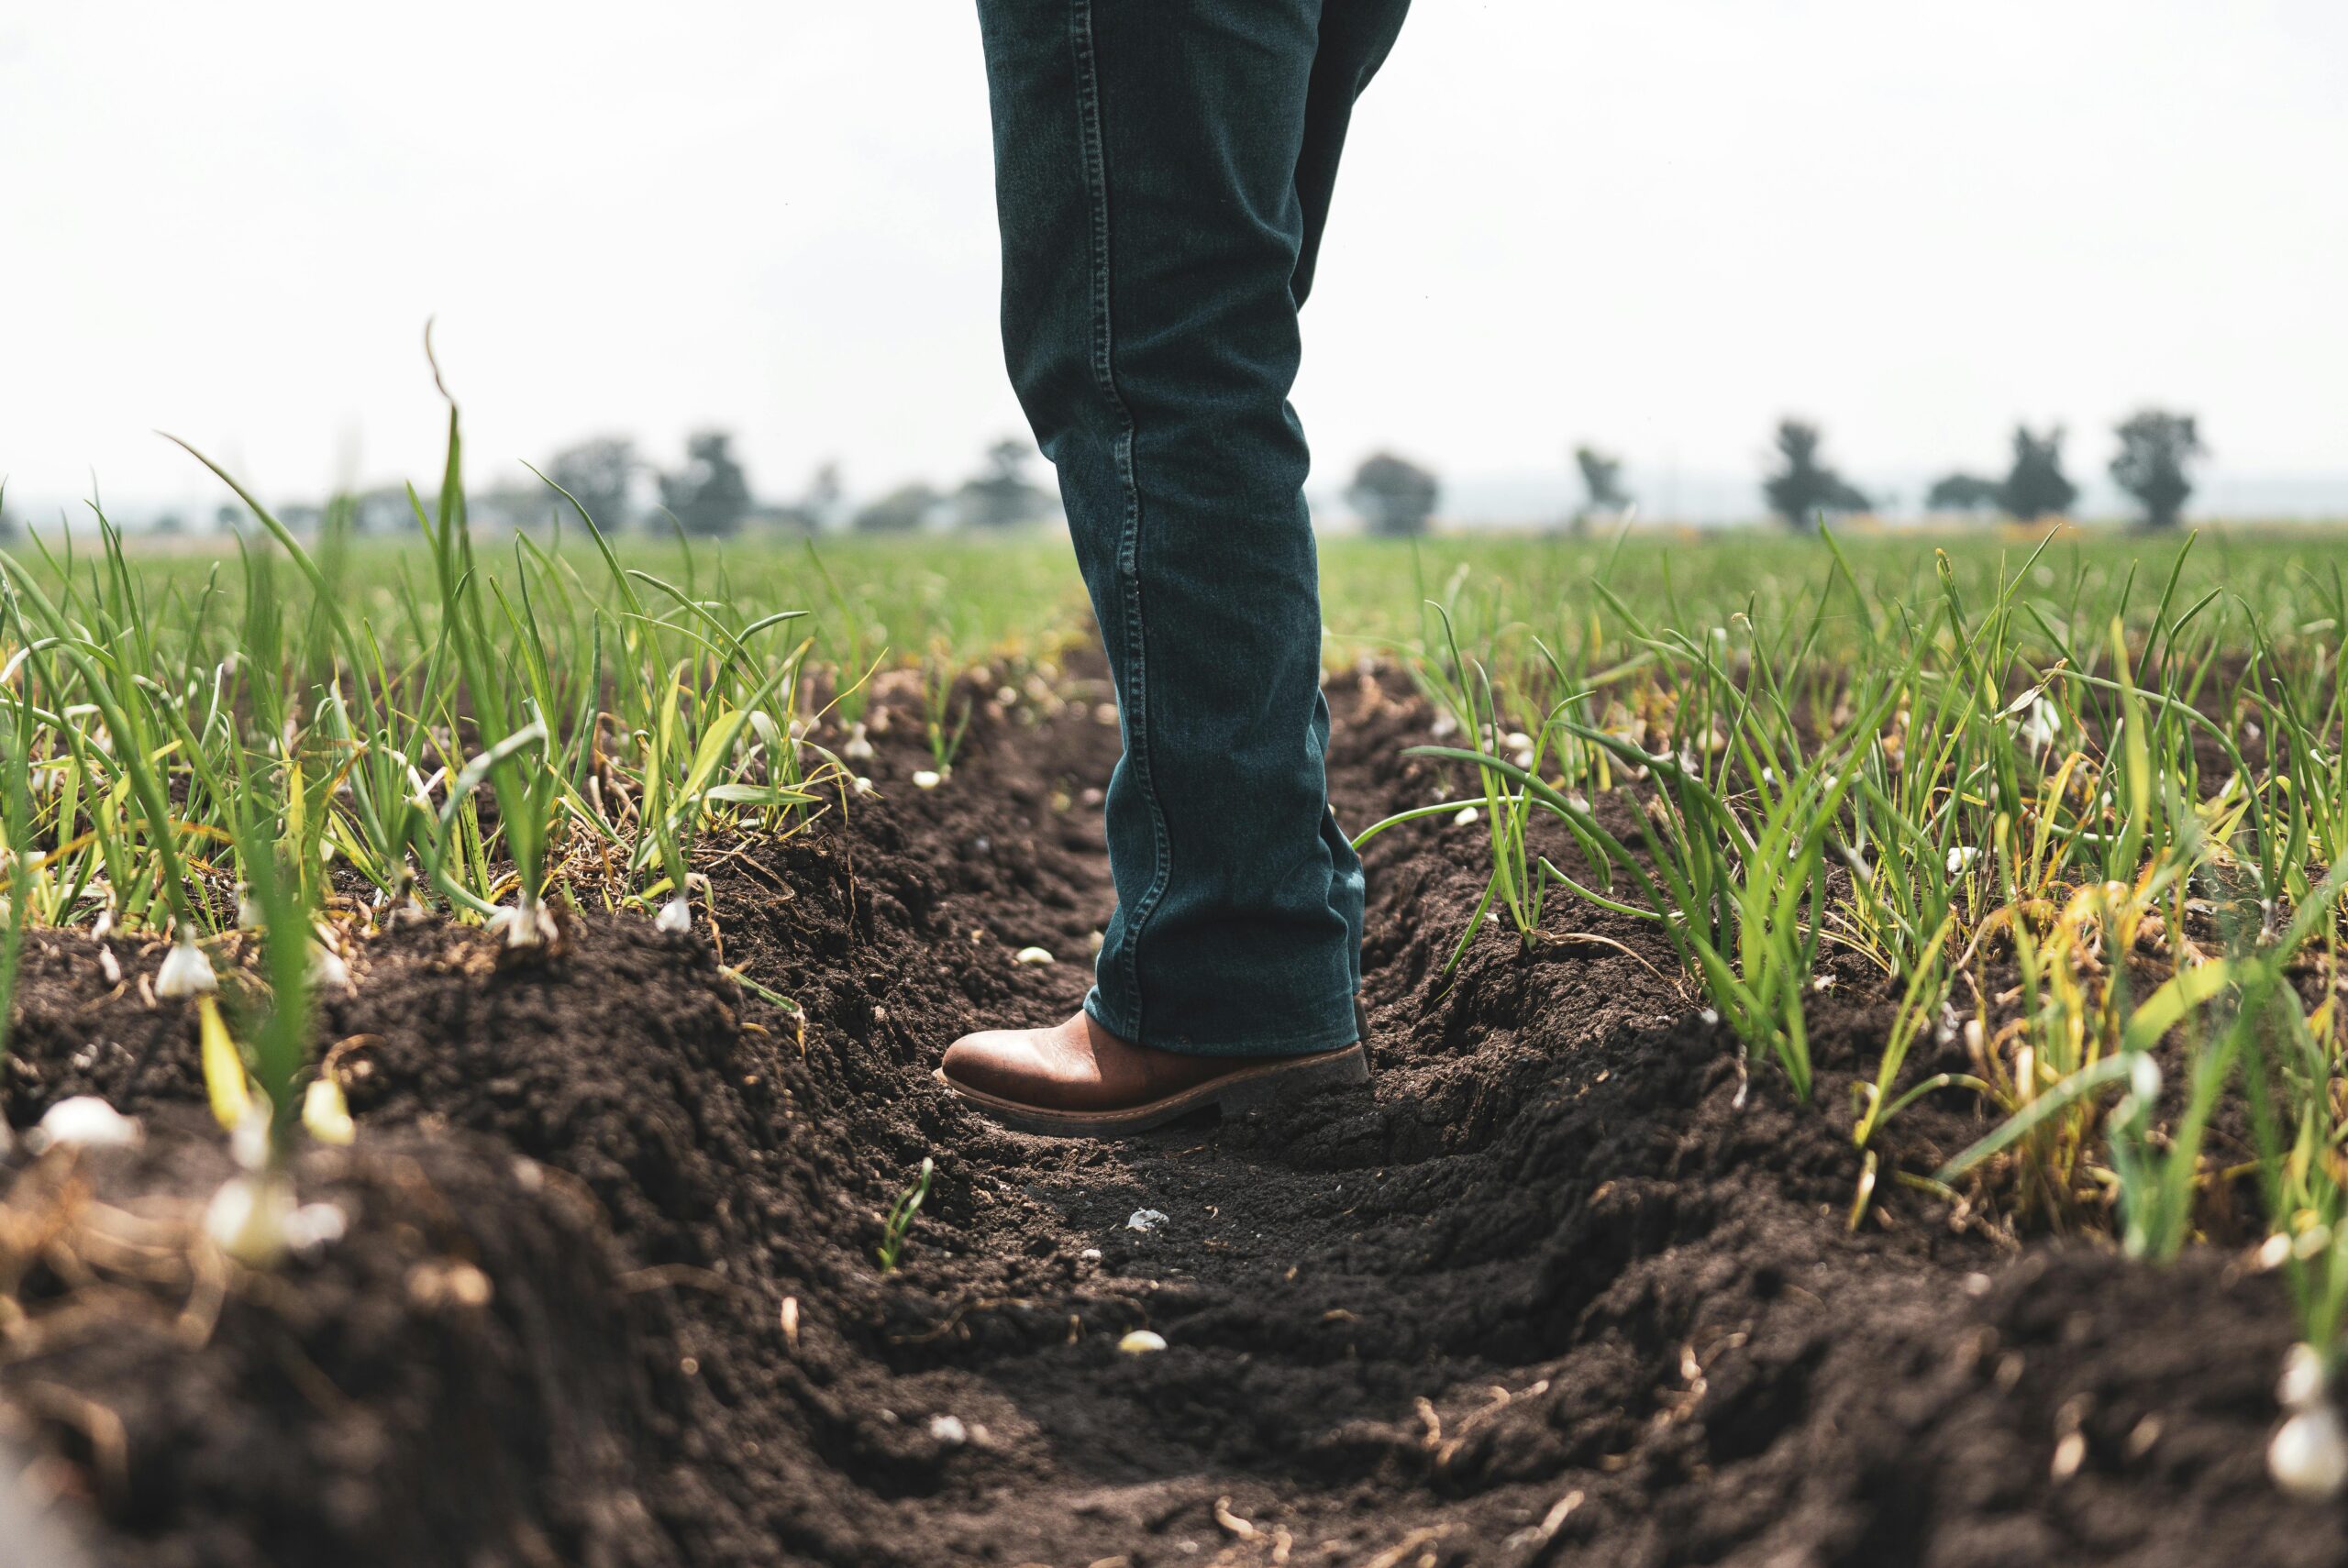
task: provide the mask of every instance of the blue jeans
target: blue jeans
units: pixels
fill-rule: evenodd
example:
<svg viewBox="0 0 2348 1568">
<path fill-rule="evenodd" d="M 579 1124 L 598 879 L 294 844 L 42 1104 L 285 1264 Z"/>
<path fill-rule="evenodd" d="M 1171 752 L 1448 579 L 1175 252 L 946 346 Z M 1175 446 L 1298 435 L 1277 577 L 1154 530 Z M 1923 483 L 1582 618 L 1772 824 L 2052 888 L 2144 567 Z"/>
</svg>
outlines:
<svg viewBox="0 0 2348 1568">
<path fill-rule="evenodd" d="M 1118 900 L 1085 1007 L 1102 1026 L 1124 1039 L 1187 1054 L 1270 1055 L 1332 1049 L 1355 1040 L 1363 898 L 1361 866 L 1326 803 L 1317 560 L 1303 491 L 1309 451 L 1288 397 L 1300 359 L 1297 310 L 1308 292 L 1352 104 L 1390 48 L 1409 0 L 978 0 L 990 83 L 1002 252 L 1002 331 L 1011 378 L 1043 452 L 1052 460 L 1119 698 L 1124 753 L 1106 794 L 1107 842 Z"/>
</svg>

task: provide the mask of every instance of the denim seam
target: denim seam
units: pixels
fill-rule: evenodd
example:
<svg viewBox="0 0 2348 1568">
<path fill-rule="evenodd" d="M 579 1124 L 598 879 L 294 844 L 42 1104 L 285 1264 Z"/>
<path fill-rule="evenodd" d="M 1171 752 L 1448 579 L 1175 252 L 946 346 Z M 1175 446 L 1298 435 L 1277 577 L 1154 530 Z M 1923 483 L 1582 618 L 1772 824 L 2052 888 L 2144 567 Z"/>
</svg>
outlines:
<svg viewBox="0 0 2348 1568">
<path fill-rule="evenodd" d="M 1138 553 L 1142 502 L 1134 464 L 1135 421 L 1116 385 L 1113 366 L 1108 198 L 1098 78 L 1091 28 L 1091 0 L 1071 0 L 1070 30 L 1079 94 L 1081 145 L 1091 215 L 1092 337 L 1091 366 L 1097 387 L 1120 427 L 1113 448 L 1125 506 L 1117 555 L 1123 643 L 1129 674 L 1124 734 L 1127 759 L 1150 815 L 1154 842 L 1153 878 L 1126 919 L 1116 963 L 1125 977 L 1135 1040 L 1146 1043 L 1146 1014 L 1138 972 L 1138 946 L 1147 922 L 1170 881 L 1171 857 L 1165 815 L 1152 778 L 1149 758 L 1147 689 Z"/>
</svg>

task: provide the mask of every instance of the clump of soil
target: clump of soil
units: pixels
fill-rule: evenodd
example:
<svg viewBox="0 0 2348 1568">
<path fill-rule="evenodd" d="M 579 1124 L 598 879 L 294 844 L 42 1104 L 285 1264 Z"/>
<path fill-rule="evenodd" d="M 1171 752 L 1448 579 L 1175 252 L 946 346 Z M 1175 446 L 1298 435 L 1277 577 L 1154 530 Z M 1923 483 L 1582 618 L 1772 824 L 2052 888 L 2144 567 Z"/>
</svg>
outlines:
<svg viewBox="0 0 2348 1568">
<path fill-rule="evenodd" d="M 972 1116 L 930 1079 L 943 1046 L 978 1022 L 1047 1022 L 1075 1007 L 1110 900 L 1096 805 L 1118 745 L 1100 688 L 1050 716 L 982 701 L 952 778 L 930 791 L 903 694 L 871 772 L 880 790 L 781 845 L 733 845 L 710 858 L 717 928 L 667 938 L 638 916 L 579 911 L 548 965 L 498 968 L 486 937 L 447 924 L 404 929 L 367 944 L 323 1019 L 362 1131 L 354 1147 L 305 1154 L 302 1193 L 345 1209 L 347 1237 L 269 1275 L 226 1265 L 200 1237 L 199 1209 L 229 1168 L 204 1108 L 191 1018 L 140 993 L 161 953 L 121 951 L 126 984 L 107 988 L 87 936 L 39 933 L 29 940 L 7 1120 L 23 1128 L 61 1095 L 97 1092 L 147 1122 L 141 1150 L 12 1156 L 0 1209 L 0 1405 L 29 1461 L 24 1488 L 120 1563 L 863 1563 L 1891 1564 L 2338 1562 L 2348 1544 L 2339 1509 L 2283 1500 L 2262 1472 L 2289 1316 L 2276 1282 L 2209 1254 L 2155 1272 L 2085 1243 L 2013 1245 L 1886 1180 L 1866 1225 L 1847 1225 L 1860 1169 L 1839 1110 L 1891 1010 L 1856 973 L 1821 1002 L 1818 1102 L 1798 1106 L 1671 982 L 1669 951 L 1635 921 L 1560 902 L 1531 951 L 1494 925 L 1442 971 L 1482 887 L 1478 831 L 1423 823 L 1373 841 L 1367 971 L 1374 1082 L 1226 1125 L 1208 1116 L 1124 1143 L 1031 1140 Z M 1438 774 L 1399 755 L 1429 723 L 1400 682 L 1367 674 L 1336 683 L 1333 800 L 1350 823 L 1437 798 Z M 1926 1168 L 1981 1129 L 1955 1102 L 1918 1107 L 1895 1126 L 1888 1164 Z M 882 1214 L 925 1155 L 937 1172 L 895 1274 L 876 1264 Z M 1169 1348 L 1128 1355 L 1119 1338 L 1144 1326 Z"/>
</svg>

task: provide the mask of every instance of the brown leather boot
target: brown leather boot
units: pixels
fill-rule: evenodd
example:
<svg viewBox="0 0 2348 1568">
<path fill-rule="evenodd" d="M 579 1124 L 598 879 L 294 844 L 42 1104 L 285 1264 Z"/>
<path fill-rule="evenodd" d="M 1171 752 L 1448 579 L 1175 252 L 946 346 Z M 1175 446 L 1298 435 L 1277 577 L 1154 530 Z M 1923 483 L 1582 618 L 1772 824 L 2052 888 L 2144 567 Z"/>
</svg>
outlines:
<svg viewBox="0 0 2348 1568">
<path fill-rule="evenodd" d="M 1061 1025 L 1037 1030 L 981 1032 L 962 1037 L 948 1047 L 936 1078 L 963 1099 L 1013 1130 L 1056 1136 L 1113 1136 L 1145 1131 L 1213 1103 L 1229 1110 L 1251 1108 L 1296 1090 L 1367 1082 L 1367 1061 L 1359 1042 L 1331 1051 L 1288 1056 L 1212 1056 L 1175 1053 L 1124 1042 L 1081 1011 Z"/>
</svg>

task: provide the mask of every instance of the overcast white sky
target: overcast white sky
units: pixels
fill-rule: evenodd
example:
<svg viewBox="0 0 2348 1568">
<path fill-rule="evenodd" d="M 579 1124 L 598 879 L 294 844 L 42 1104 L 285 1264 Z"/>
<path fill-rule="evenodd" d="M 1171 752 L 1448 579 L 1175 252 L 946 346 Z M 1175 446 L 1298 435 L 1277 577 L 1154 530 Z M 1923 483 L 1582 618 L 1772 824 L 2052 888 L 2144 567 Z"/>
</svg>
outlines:
<svg viewBox="0 0 2348 1568">
<path fill-rule="evenodd" d="M 411 0 L 394 8 L 286 0 L 23 2 L 0 7 L 0 465 L 18 510 L 87 492 L 172 505 L 215 493 L 151 429 L 183 433 L 281 496 L 431 470 L 441 421 L 418 346 L 427 315 L 468 418 L 476 484 L 585 433 L 628 431 L 663 459 L 701 423 L 737 428 L 757 488 L 787 496 L 820 459 L 838 457 L 855 491 L 962 474 L 989 438 L 1022 428 L 994 340 L 996 266 L 982 64 L 969 2 Z M 2075 474 L 2101 469 L 2112 421 L 2152 400 L 2198 411 L 2224 476 L 2348 473 L 2348 6 L 2338 0 L 1423 0 L 1355 123 L 1296 392 L 1324 485 L 1387 443 L 1461 480 L 1565 472 L 1567 447 L 1587 438 L 1628 453 L 1636 475 L 1753 475 L 1783 411 L 1824 421 L 1832 451 L 1858 477 L 1997 465 L 2015 418 L 2068 422 Z"/>
</svg>

